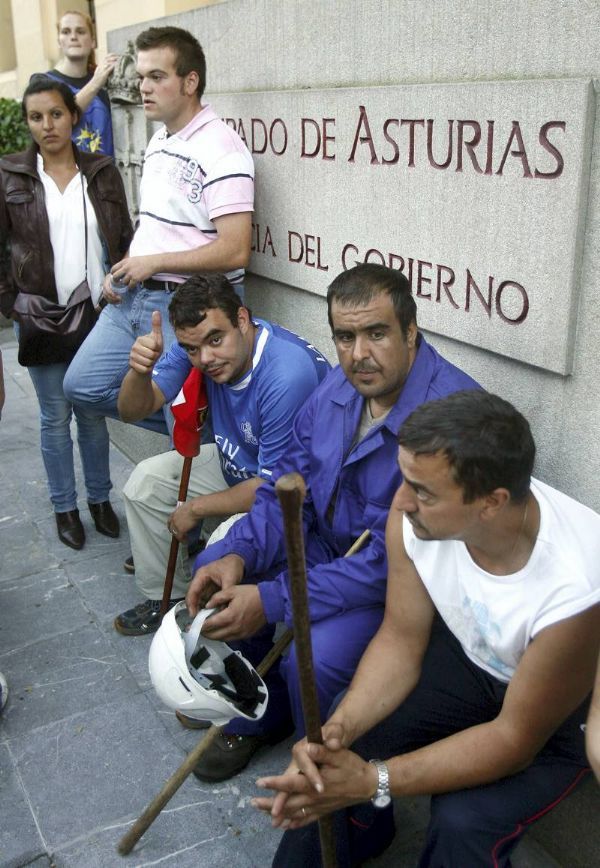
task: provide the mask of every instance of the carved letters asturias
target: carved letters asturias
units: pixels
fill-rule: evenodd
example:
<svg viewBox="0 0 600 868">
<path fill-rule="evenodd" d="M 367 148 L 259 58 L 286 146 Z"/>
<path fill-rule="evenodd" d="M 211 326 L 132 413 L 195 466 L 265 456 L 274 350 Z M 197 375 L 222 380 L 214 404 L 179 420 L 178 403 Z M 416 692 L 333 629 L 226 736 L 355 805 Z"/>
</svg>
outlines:
<svg viewBox="0 0 600 868">
<path fill-rule="evenodd" d="M 454 118 L 446 119 L 389 117 L 375 124 L 370 118 L 365 105 L 359 105 L 353 134 L 350 141 L 343 143 L 336 139 L 336 117 L 313 118 L 301 117 L 293 124 L 280 118 L 268 119 L 253 117 L 248 119 L 225 117 L 224 121 L 236 130 L 253 154 L 270 154 L 280 157 L 291 149 L 302 159 L 315 159 L 381 166 L 423 167 L 441 171 L 461 172 L 470 171 L 483 176 L 502 176 L 509 168 L 525 179 L 551 180 L 561 176 L 564 169 L 564 157 L 561 149 L 566 133 L 566 121 L 553 119 L 544 121 L 532 131 L 531 124 L 517 120 L 500 122 L 493 119 Z M 525 145 L 534 138 L 536 143 Z"/>
<path fill-rule="evenodd" d="M 524 140 L 521 121 L 513 120 L 509 127 L 489 119 L 484 122 L 473 119 L 449 119 L 444 122 L 423 118 L 387 118 L 379 130 L 372 131 L 366 108 L 362 104 L 348 161 L 352 163 L 359 158 L 364 159 L 365 150 L 372 165 L 390 165 L 403 164 L 412 169 L 418 164 L 428 165 L 435 169 L 461 172 L 469 168 L 482 175 L 502 175 L 509 158 L 518 161 L 524 178 L 555 178 L 561 176 L 564 166 L 564 159 L 555 141 L 551 141 L 550 134 L 559 138 L 566 128 L 565 122 L 553 120 L 543 123 L 537 131 L 538 146 L 534 153 L 528 154 Z M 437 132 L 439 141 L 434 145 L 434 137 Z M 433 149 L 439 149 L 437 159 Z"/>
</svg>

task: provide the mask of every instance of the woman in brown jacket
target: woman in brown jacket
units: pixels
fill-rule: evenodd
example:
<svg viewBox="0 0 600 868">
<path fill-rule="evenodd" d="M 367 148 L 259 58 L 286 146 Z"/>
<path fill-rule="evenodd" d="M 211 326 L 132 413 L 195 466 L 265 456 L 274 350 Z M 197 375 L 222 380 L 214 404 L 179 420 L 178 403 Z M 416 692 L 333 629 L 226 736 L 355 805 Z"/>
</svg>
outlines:
<svg viewBox="0 0 600 868">
<path fill-rule="evenodd" d="M 13 309 L 18 293 L 37 295 L 64 306 L 75 288 L 87 277 L 94 305 L 98 301 L 105 272 L 127 252 L 132 233 L 122 181 L 110 157 L 81 153 L 71 143 L 71 132 L 80 115 L 70 88 L 45 76 L 33 76 L 23 98 L 23 111 L 34 142 L 27 151 L 0 159 L 0 310 L 17 321 L 16 330 L 18 335 L 18 315 Z M 40 404 L 41 448 L 60 541 L 77 550 L 84 546 L 85 535 L 78 511 L 70 424 L 73 411 L 77 422 L 79 447 L 89 507 L 97 531 L 115 538 L 119 533 L 119 522 L 110 504 L 109 442 L 105 419 L 67 402 L 61 385 L 69 363 L 41 360 L 28 368 Z"/>
</svg>

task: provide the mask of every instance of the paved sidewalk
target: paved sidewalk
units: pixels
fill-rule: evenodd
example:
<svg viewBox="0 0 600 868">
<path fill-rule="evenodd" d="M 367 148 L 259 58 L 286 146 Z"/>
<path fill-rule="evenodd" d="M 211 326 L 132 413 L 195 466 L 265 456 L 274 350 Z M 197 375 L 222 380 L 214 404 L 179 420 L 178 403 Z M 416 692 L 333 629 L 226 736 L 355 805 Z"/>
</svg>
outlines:
<svg viewBox="0 0 600 868">
<path fill-rule="evenodd" d="M 132 578 L 121 569 L 129 550 L 120 491 L 133 465 L 117 448 L 112 450 L 113 503 L 124 525 L 120 540 L 111 540 L 96 533 L 87 509 L 79 468 L 80 508 L 87 535 L 86 547 L 77 553 L 58 542 L 40 455 L 37 404 L 28 374 L 16 362 L 16 346 L 10 330 L 0 330 L 8 396 L 0 425 L 0 664 L 9 681 L 10 699 L 0 722 L 0 868 L 25 865 L 88 868 L 162 865 L 183 868 L 262 868 L 269 865 L 279 836 L 249 805 L 257 775 L 282 770 L 290 741 L 264 754 L 234 781 L 210 787 L 190 777 L 126 860 L 116 854 L 115 844 L 198 740 L 198 734 L 185 731 L 155 697 L 149 679 L 146 661 L 151 637 L 125 638 L 111 628 L 114 615 L 140 601 Z M 415 866 L 427 818 L 427 799 L 414 799 L 396 806 L 399 833 L 391 851 L 375 863 L 382 868 Z M 523 843 L 513 864 L 519 868 L 550 868 L 558 866 L 533 839 Z"/>
</svg>

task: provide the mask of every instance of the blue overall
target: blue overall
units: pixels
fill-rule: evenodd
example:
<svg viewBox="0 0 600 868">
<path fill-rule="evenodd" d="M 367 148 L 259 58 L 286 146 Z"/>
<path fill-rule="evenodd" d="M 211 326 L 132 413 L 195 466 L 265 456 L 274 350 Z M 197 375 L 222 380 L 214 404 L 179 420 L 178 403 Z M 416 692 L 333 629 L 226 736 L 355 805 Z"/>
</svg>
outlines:
<svg viewBox="0 0 600 868">
<path fill-rule="evenodd" d="M 320 708 L 323 718 L 337 695 L 348 686 L 364 650 L 382 621 L 385 600 L 387 573 L 385 526 L 391 501 L 402 480 L 397 462 L 399 426 L 417 406 L 462 389 L 480 388 L 474 380 L 441 357 L 420 334 L 417 353 L 398 400 L 380 425 L 373 427 L 359 443 L 354 444 L 364 402 L 338 366 L 328 375 L 299 412 L 284 457 L 276 466 L 272 480 L 293 470 L 302 474 L 308 489 L 303 511 L 313 659 Z M 273 483 L 259 487 L 253 509 L 233 526 L 225 538 L 202 552 L 196 561 L 195 568 L 234 552 L 245 560 L 245 582 L 257 583 L 268 625 L 283 621 L 293 626 L 282 517 Z M 267 679 L 270 695 L 268 710 L 260 722 L 232 721 L 226 728 L 226 733 L 263 734 L 282 727 L 289 714 L 281 674 L 285 678 L 297 733 L 304 733 L 294 645 L 279 670 Z M 273 626 L 237 646 L 255 665 L 270 645 Z M 366 528 L 372 532 L 368 542 L 358 553 L 347 559 L 342 556 Z"/>
</svg>

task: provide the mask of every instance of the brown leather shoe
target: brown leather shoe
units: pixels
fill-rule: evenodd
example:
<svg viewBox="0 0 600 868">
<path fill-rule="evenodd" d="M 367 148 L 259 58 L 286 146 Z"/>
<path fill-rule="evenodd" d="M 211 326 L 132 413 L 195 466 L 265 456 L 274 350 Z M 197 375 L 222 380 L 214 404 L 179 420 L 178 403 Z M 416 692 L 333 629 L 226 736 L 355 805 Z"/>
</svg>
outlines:
<svg viewBox="0 0 600 868">
<path fill-rule="evenodd" d="M 65 512 L 56 512 L 55 515 L 58 532 L 58 536 L 62 543 L 74 549 L 79 550 L 83 548 L 85 541 L 85 532 L 79 516 L 79 511 L 76 509 Z"/>
<path fill-rule="evenodd" d="M 118 518 L 113 509 L 109 500 L 105 502 L 94 504 L 88 502 L 88 506 L 96 528 L 98 532 L 112 538 L 119 538 L 120 530 L 120 526 Z"/>
</svg>

